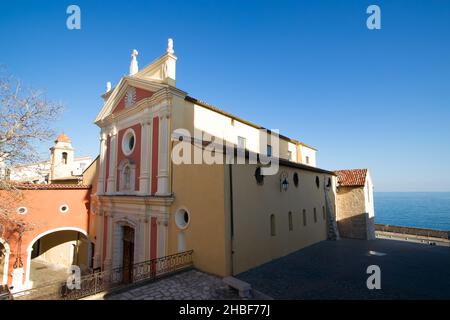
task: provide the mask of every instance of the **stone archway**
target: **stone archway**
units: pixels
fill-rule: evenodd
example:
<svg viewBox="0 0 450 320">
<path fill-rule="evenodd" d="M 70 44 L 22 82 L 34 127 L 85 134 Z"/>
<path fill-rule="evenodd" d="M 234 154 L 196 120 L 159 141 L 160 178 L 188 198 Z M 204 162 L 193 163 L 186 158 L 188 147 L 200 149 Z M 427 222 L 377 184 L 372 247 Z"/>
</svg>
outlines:
<svg viewBox="0 0 450 320">
<path fill-rule="evenodd" d="M 86 231 L 78 228 L 68 227 L 49 230 L 38 235 L 29 244 L 27 250 L 27 260 L 25 276 L 25 288 L 30 288 L 38 286 L 44 283 L 67 279 L 67 270 L 72 265 L 80 266 L 82 272 L 87 269 L 89 262 L 89 242 Z"/>
</svg>

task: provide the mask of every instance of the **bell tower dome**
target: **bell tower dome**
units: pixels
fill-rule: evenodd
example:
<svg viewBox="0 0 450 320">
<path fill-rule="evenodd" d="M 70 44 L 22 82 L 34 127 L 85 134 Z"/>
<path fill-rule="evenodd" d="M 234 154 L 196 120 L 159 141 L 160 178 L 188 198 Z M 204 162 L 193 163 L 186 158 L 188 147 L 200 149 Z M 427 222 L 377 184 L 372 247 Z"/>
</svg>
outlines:
<svg viewBox="0 0 450 320">
<path fill-rule="evenodd" d="M 65 134 L 61 133 L 57 138 L 53 147 L 50 148 L 51 154 L 51 161 L 50 180 L 59 178 L 70 177 L 72 174 L 74 159 L 74 149 L 72 146 L 70 138 Z"/>
</svg>

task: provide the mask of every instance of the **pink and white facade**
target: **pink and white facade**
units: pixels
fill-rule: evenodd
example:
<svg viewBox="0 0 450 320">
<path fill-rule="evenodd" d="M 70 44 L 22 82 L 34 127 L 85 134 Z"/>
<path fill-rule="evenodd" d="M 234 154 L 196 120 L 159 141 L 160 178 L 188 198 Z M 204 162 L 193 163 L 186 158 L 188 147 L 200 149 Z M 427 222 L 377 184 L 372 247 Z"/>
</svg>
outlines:
<svg viewBox="0 0 450 320">
<path fill-rule="evenodd" d="M 122 239 L 124 227 L 131 228 L 134 236 L 132 250 L 127 256 L 128 262 L 139 262 L 167 255 L 167 243 L 169 207 L 173 200 L 170 184 L 170 172 L 169 157 L 171 104 L 174 99 L 184 98 L 185 93 L 172 86 L 175 82 L 175 65 L 176 57 L 169 51 L 148 67 L 137 74 L 135 54 L 130 69 L 130 76 L 123 77 L 116 87 L 104 95 L 105 103 L 96 120 L 96 124 L 101 128 L 100 147 L 100 162 L 97 189 L 99 207 L 96 211 L 98 216 L 97 242 L 95 256 L 95 266 L 105 268 L 123 266 L 124 256 Z"/>
</svg>

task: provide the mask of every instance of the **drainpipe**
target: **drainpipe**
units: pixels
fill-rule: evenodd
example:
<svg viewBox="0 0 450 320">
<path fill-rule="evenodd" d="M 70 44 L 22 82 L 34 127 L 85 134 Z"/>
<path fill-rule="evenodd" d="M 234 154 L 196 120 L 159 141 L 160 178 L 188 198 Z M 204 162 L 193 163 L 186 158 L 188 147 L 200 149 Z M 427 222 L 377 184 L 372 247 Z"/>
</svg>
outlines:
<svg viewBox="0 0 450 320">
<path fill-rule="evenodd" d="M 233 248 L 234 248 L 233 244 L 234 232 L 234 222 L 233 217 L 234 213 L 233 208 L 233 190 L 232 169 L 232 164 L 229 164 L 229 174 L 230 194 L 230 236 L 231 248 L 230 246 L 231 253 L 230 258 L 231 256 L 231 266 L 230 264 L 231 270 L 231 275 L 234 275 L 233 264 L 234 266 L 234 262 L 233 255 L 234 257 L 234 252 Z"/>
</svg>

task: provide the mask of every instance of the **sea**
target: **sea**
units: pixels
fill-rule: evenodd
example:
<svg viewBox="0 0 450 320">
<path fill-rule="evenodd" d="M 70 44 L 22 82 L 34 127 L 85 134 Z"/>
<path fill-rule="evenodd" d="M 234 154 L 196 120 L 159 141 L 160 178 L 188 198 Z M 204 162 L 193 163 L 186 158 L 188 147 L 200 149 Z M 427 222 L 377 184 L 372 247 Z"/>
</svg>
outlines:
<svg viewBox="0 0 450 320">
<path fill-rule="evenodd" d="M 423 228 L 450 231 L 450 192 L 374 192 L 375 208 L 375 223 L 392 225 Z"/>
</svg>

